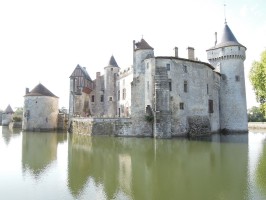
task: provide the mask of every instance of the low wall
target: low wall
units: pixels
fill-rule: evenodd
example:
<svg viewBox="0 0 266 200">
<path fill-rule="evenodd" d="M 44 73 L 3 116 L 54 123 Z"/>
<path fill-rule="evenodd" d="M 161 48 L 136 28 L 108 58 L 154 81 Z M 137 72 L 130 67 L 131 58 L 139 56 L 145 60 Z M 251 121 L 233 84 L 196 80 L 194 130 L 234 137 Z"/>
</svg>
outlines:
<svg viewBox="0 0 266 200">
<path fill-rule="evenodd" d="M 249 122 L 248 124 L 248 128 L 251 129 L 266 129 L 266 122 Z"/>
<path fill-rule="evenodd" d="M 70 127 L 69 132 L 72 133 L 76 134 L 95 135 L 105 135 L 126 136 L 132 136 L 132 123 L 130 118 L 72 118 L 70 123 Z"/>
</svg>

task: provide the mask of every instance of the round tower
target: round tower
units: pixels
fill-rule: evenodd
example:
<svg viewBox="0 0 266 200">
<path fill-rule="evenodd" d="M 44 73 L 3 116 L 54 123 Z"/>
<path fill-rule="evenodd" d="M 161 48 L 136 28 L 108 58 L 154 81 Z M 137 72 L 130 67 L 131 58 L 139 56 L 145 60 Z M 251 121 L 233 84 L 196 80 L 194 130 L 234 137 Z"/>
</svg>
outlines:
<svg viewBox="0 0 266 200">
<path fill-rule="evenodd" d="M 116 114 L 116 101 L 117 103 L 116 94 L 116 84 L 117 76 L 119 72 L 120 69 L 113 55 L 111 57 L 108 64 L 104 69 L 105 70 L 104 77 L 104 114 L 108 116 L 115 116 Z"/>
<path fill-rule="evenodd" d="M 145 72 L 145 68 L 144 63 L 143 61 L 147 58 L 155 57 L 154 56 L 154 51 L 152 47 L 142 38 L 140 42 L 135 43 L 135 39 L 133 42 L 133 75 L 134 77 L 138 77 L 140 74 L 144 74 Z"/>
<path fill-rule="evenodd" d="M 14 112 L 10 105 L 9 104 L 2 115 L 2 120 L 1 124 L 4 126 L 8 126 L 10 122 L 11 123 L 13 119 L 13 117 Z"/>
<path fill-rule="evenodd" d="M 248 132 L 247 114 L 246 99 L 245 87 L 244 64 L 246 47 L 239 43 L 232 32 L 226 22 L 225 24 L 221 41 L 217 45 L 215 41 L 215 46 L 207 50 L 207 57 L 209 61 L 216 69 L 221 74 L 219 99 L 220 103 L 220 127 L 221 131 L 232 132 Z"/>
<path fill-rule="evenodd" d="M 23 119 L 22 124 L 22 129 L 28 131 L 46 131 L 53 130 L 57 129 L 58 111 L 58 97 L 56 96 L 45 87 L 41 84 L 38 84 L 33 90 L 29 92 L 27 88 L 26 94 L 24 97 Z"/>
</svg>

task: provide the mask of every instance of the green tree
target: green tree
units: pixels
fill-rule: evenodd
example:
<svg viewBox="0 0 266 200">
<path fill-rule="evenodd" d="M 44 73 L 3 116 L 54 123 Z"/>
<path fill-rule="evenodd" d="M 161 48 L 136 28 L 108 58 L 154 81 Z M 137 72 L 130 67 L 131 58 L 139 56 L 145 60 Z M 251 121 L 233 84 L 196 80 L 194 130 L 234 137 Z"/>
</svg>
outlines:
<svg viewBox="0 0 266 200">
<path fill-rule="evenodd" d="M 22 107 L 18 107 L 17 109 L 16 107 L 16 110 L 13 116 L 13 120 L 17 122 L 18 122 L 22 121 L 23 113 L 23 108 Z"/>
<path fill-rule="evenodd" d="M 248 121 L 251 122 L 265 122 L 266 120 L 262 111 L 259 107 L 253 106 L 252 108 L 248 109 Z"/>
<path fill-rule="evenodd" d="M 260 104 L 260 107 L 265 117 L 266 115 L 266 50 L 262 52 L 260 61 L 254 61 L 250 70 L 249 77 L 250 80 L 254 90 L 255 91 L 256 99 Z"/>
</svg>

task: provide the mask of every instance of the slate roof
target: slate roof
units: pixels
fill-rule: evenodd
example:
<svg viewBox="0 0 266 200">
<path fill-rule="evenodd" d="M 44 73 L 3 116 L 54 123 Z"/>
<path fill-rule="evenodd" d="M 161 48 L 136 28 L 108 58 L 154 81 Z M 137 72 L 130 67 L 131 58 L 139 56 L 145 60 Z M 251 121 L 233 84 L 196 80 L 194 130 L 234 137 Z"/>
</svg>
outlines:
<svg viewBox="0 0 266 200">
<path fill-rule="evenodd" d="M 226 22 L 225 24 L 221 40 L 219 44 L 215 45 L 215 46 L 210 48 L 209 50 L 214 49 L 221 48 L 219 47 L 235 46 L 241 46 L 246 48 L 246 47 L 239 43 L 235 37 L 231 30 L 227 24 Z"/>
<path fill-rule="evenodd" d="M 119 67 L 113 55 L 112 55 L 109 61 L 108 65 L 115 67 L 118 67 L 119 69 Z"/>
<path fill-rule="evenodd" d="M 47 96 L 59 98 L 56 96 L 44 86 L 40 83 L 36 86 L 36 87 L 32 89 L 29 93 L 24 96 L 24 97 L 29 96 Z"/>
<path fill-rule="evenodd" d="M 14 112 L 10 105 L 8 105 L 4 112 L 6 114 L 10 114 L 14 113 Z"/>
<path fill-rule="evenodd" d="M 87 80 L 92 81 L 92 80 L 87 71 L 85 67 L 82 67 L 78 64 L 75 69 L 72 73 L 70 77 L 71 79 L 71 77 L 75 77 L 76 75 L 75 76 L 75 71 L 78 69 L 80 69 L 84 75 L 84 76 Z"/>
<path fill-rule="evenodd" d="M 136 50 L 141 49 L 152 49 L 153 51 L 153 48 L 142 38 L 140 42 L 135 43 L 136 49 Z"/>
</svg>

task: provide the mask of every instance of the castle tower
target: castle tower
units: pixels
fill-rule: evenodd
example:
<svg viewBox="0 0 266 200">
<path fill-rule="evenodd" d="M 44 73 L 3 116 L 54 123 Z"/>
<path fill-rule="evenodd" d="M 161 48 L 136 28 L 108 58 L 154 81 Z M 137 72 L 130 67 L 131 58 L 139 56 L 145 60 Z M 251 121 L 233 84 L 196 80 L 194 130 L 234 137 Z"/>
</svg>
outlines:
<svg viewBox="0 0 266 200">
<path fill-rule="evenodd" d="M 207 57 L 210 63 L 214 66 L 216 71 L 220 72 L 221 76 L 220 87 L 220 127 L 221 131 L 236 132 L 247 132 L 248 130 L 247 116 L 246 99 L 245 87 L 244 64 L 246 47 L 239 43 L 230 29 L 226 22 L 225 24 L 221 41 L 217 45 L 215 41 L 215 46 L 207 50 Z"/>
<path fill-rule="evenodd" d="M 23 118 L 22 125 L 22 129 L 28 131 L 46 131 L 53 130 L 57 129 L 58 111 L 58 97 L 56 96 L 51 92 L 44 86 L 42 84 L 38 84 L 33 90 L 29 92 L 27 88 L 24 98 Z"/>
<path fill-rule="evenodd" d="M 2 115 L 2 122 L 1 122 L 3 126 L 8 126 L 11 121 L 12 123 L 14 111 L 13 110 L 9 104 Z"/>
<path fill-rule="evenodd" d="M 147 58 L 155 57 L 154 56 L 154 51 L 152 47 L 142 38 L 140 42 L 135 43 L 135 39 L 133 42 L 133 77 L 137 77 L 141 74 L 144 74 L 145 72 L 145 67 L 143 61 Z"/>
<path fill-rule="evenodd" d="M 116 85 L 117 75 L 120 69 L 113 55 L 111 57 L 108 64 L 104 69 L 105 70 L 104 79 L 104 111 L 105 115 L 109 116 L 113 116 L 116 115 L 116 104 L 117 100 L 116 89 Z"/>
</svg>

